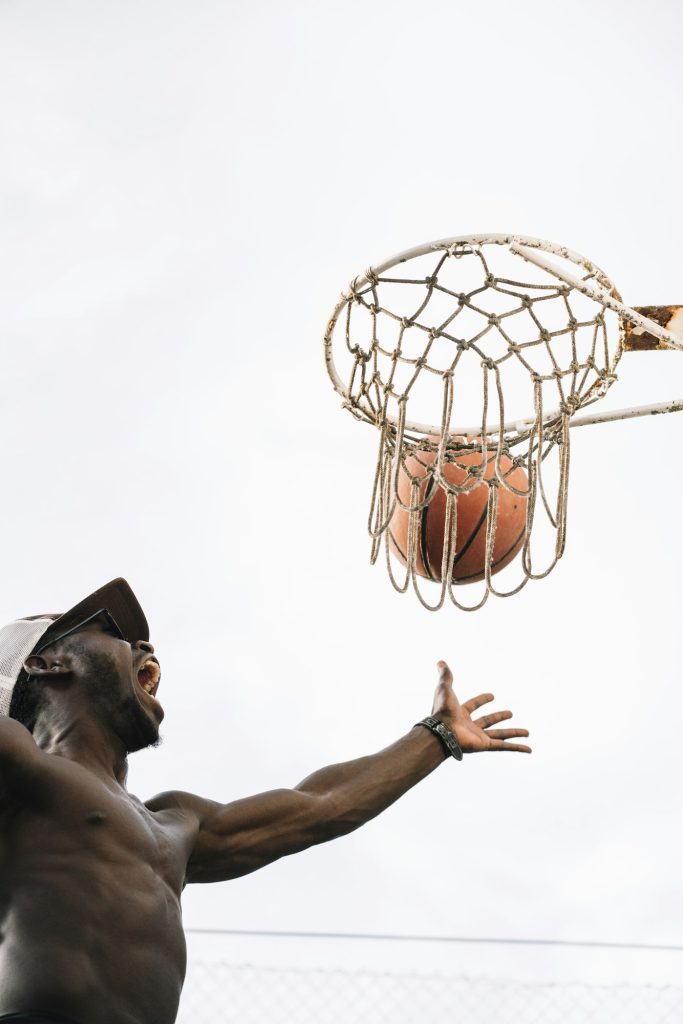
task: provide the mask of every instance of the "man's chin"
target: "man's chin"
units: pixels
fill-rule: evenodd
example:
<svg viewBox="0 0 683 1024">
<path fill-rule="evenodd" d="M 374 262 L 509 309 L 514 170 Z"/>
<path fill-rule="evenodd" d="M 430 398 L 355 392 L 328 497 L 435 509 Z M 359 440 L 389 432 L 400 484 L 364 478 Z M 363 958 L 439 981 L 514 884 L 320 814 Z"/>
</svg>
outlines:
<svg viewBox="0 0 683 1024">
<path fill-rule="evenodd" d="M 157 730 L 155 737 L 148 737 L 146 741 L 139 740 L 127 745 L 127 753 L 130 754 L 137 752 L 144 749 L 156 748 L 162 743 L 162 739 Z"/>
<path fill-rule="evenodd" d="M 146 730 L 137 730 L 135 736 L 130 736 L 126 745 L 129 754 L 145 749 L 158 747 L 162 743 L 158 728 L 149 723 L 149 728 Z"/>
<path fill-rule="evenodd" d="M 161 740 L 159 733 L 159 726 L 164 714 L 159 705 L 160 714 L 157 722 L 140 704 L 134 697 L 126 707 L 126 726 L 124 734 L 124 739 L 128 753 L 133 753 L 146 748 L 159 746 Z"/>
</svg>

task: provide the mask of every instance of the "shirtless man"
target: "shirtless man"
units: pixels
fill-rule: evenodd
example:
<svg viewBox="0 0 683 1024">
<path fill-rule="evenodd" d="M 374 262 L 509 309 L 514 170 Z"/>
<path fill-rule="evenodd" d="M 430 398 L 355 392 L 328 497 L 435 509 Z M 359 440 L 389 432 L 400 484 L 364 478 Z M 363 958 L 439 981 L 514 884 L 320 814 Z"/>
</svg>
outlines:
<svg viewBox="0 0 683 1024">
<path fill-rule="evenodd" d="M 529 751 L 529 747 L 509 741 L 529 735 L 524 729 L 495 728 L 512 713 L 503 710 L 472 720 L 471 713 L 494 698 L 484 693 L 460 705 L 453 692 L 451 670 L 441 661 L 432 716 L 379 753 L 317 771 L 293 789 L 280 789 L 224 805 L 183 792 L 166 792 L 144 803 L 126 791 L 127 754 L 156 743 L 163 710 L 156 697 L 160 673 L 143 611 L 125 581 L 118 578 L 63 614 L 18 620 L 0 630 L 0 702 L 12 717 L 0 717 L 0 1021 L 94 1024 L 173 1024 L 177 1011 L 187 961 L 179 902 L 186 883 L 222 881 L 246 874 L 280 858 L 353 831 L 382 811 L 450 756 L 488 750 Z"/>
</svg>

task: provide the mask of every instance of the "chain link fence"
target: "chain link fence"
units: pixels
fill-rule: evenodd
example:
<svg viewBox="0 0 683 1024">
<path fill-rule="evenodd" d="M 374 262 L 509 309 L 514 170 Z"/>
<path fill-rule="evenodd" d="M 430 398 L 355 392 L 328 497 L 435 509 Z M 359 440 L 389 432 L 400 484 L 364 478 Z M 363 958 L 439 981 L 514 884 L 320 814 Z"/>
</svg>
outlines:
<svg viewBox="0 0 683 1024">
<path fill-rule="evenodd" d="M 492 977 L 470 977 L 448 974 L 257 966 L 240 963 L 191 961 L 177 1024 L 331 1024 L 442 1024 L 443 1020 L 473 1024 L 663 1024 L 683 1023 L 683 985 L 656 985 L 528 982 Z"/>
</svg>

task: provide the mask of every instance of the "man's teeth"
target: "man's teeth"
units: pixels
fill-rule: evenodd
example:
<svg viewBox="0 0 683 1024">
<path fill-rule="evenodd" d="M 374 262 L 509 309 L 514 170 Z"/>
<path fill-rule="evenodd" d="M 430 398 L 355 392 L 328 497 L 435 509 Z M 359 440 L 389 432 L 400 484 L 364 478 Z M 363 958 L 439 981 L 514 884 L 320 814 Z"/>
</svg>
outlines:
<svg viewBox="0 0 683 1024">
<path fill-rule="evenodd" d="M 160 679 L 160 667 L 154 660 L 148 660 L 143 665 L 139 671 L 138 676 L 138 680 L 143 689 L 151 695 L 152 695 Z"/>
</svg>

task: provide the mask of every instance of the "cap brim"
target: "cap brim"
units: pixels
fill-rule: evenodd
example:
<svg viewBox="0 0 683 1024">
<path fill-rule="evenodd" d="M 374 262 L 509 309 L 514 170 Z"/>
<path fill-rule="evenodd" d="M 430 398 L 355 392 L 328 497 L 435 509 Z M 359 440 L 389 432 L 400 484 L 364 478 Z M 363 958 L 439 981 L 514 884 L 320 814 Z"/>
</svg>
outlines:
<svg viewBox="0 0 683 1024">
<path fill-rule="evenodd" d="M 41 645 L 50 640 L 50 636 L 59 636 L 103 608 L 107 609 L 116 622 L 126 640 L 132 642 L 139 640 L 149 641 L 149 627 L 142 608 L 126 580 L 122 578 L 117 578 L 97 590 L 56 619 L 40 639 Z"/>
</svg>

